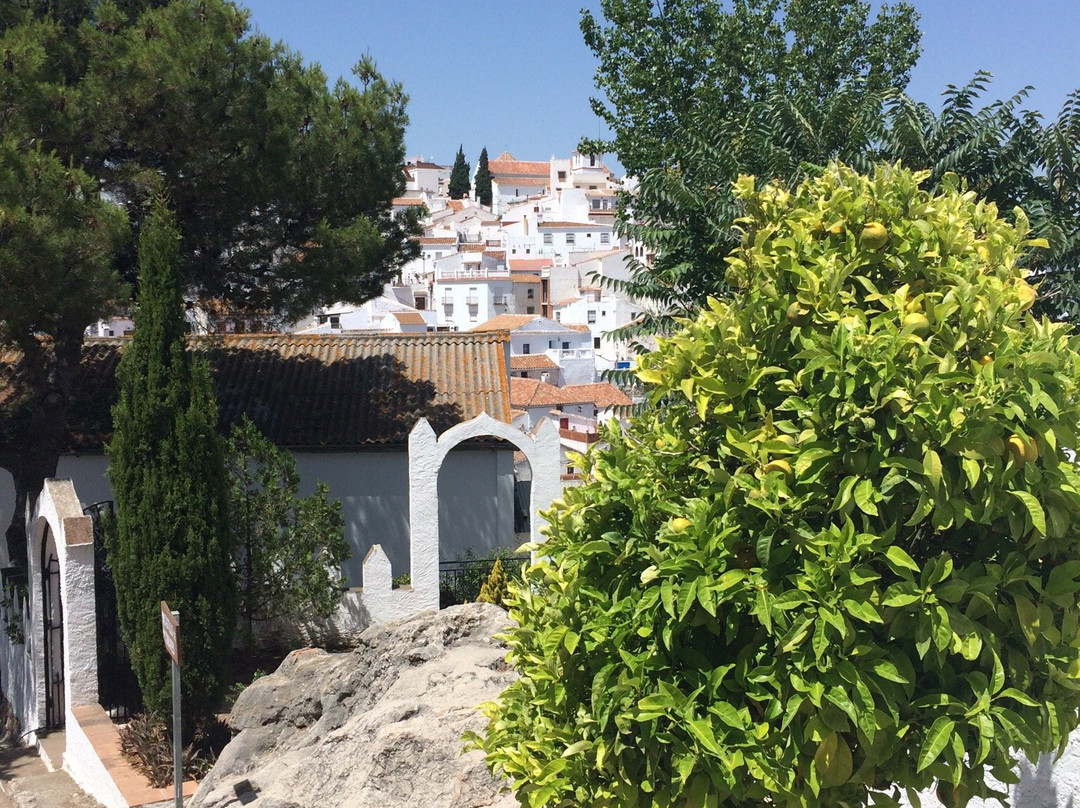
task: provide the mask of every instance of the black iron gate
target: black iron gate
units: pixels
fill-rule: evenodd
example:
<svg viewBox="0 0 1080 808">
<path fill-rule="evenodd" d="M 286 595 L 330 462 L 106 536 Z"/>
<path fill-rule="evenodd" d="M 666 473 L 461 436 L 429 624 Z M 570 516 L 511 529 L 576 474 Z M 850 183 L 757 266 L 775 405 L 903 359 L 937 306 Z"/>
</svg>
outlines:
<svg viewBox="0 0 1080 808">
<path fill-rule="evenodd" d="M 116 719 L 125 720 L 142 709 L 141 693 L 131 667 L 129 652 L 123 640 L 119 623 L 115 587 L 105 548 L 105 520 L 113 516 L 113 501 L 103 501 L 88 506 L 83 510 L 93 520 L 95 572 L 95 602 L 96 608 L 99 702 L 108 714 Z"/>
<path fill-rule="evenodd" d="M 42 545 L 42 607 L 44 638 L 44 664 L 46 699 L 46 728 L 63 727 L 65 714 L 64 693 L 64 658 L 63 617 L 61 597 L 59 562 L 51 532 L 47 530 Z"/>
</svg>

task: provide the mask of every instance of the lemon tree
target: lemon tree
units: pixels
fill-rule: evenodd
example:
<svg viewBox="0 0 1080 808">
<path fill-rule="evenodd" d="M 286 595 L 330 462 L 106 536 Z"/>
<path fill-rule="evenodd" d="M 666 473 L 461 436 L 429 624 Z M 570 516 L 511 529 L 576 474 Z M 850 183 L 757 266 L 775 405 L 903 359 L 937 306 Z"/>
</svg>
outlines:
<svg viewBox="0 0 1080 808">
<path fill-rule="evenodd" d="M 1022 212 L 1012 225 L 949 177 L 936 195 L 920 189 L 921 175 L 883 165 L 871 179 L 836 164 L 792 191 L 739 179 L 741 246 L 728 257 L 728 281 L 738 292 L 729 302 L 715 302 L 638 365 L 654 406 L 584 460 L 588 480 L 554 505 L 544 553 L 512 595 L 508 642 L 521 678 L 487 709 L 490 725 L 477 742 L 527 806 L 897 805 L 905 792 L 933 787 L 948 807 L 993 793 L 992 779 L 1010 783 L 1016 749 L 1032 755 L 1063 745 L 1080 708 L 1078 474 L 1071 460 L 1080 423 L 1078 342 L 1068 328 L 1030 315 L 1036 292 L 1025 280 L 1026 227 Z"/>
</svg>

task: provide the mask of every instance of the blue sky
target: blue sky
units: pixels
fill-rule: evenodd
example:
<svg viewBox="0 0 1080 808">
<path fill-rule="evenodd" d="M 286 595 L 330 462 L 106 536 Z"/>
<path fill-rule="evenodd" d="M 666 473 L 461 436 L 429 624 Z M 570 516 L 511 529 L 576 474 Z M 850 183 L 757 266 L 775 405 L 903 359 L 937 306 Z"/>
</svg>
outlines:
<svg viewBox="0 0 1080 808">
<path fill-rule="evenodd" d="M 450 165 L 460 143 L 472 165 L 485 145 L 492 158 L 507 148 L 519 159 L 545 160 L 553 155 L 568 156 L 582 135 L 597 136 L 600 124 L 589 108 L 596 62 L 582 40 L 578 26 L 581 7 L 599 8 L 595 0 L 545 0 L 541 2 L 426 0 L 239 0 L 251 11 L 252 26 L 322 65 L 330 80 L 350 75 L 351 66 L 365 53 L 372 55 L 384 76 L 402 82 L 409 97 L 410 125 L 406 135 L 407 153 Z M 946 84 L 965 84 L 979 68 L 995 74 L 989 97 L 1007 97 L 1028 84 L 1036 86 L 1026 106 L 1056 118 L 1067 94 L 1080 86 L 1080 0 L 913 0 L 921 19 L 923 53 L 907 92 L 935 107 Z"/>
</svg>

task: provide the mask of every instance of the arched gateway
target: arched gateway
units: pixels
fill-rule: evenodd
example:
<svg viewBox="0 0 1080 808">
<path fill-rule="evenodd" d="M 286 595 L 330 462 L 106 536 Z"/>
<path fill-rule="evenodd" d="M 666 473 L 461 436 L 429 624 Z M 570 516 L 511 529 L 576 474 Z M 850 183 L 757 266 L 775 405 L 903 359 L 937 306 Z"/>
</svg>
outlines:
<svg viewBox="0 0 1080 808">
<path fill-rule="evenodd" d="M 364 580 L 363 601 L 373 623 L 439 608 L 439 533 L 438 478 L 442 463 L 452 449 L 468 439 L 491 437 L 503 439 L 514 446 L 524 454 L 532 469 L 530 539 L 534 543 L 542 541 L 541 530 L 546 521 L 539 514 L 548 508 L 561 491 L 560 472 L 560 441 L 556 429 L 547 419 L 543 420 L 532 434 L 528 434 L 483 413 L 472 420 L 456 425 L 438 437 L 425 419 L 420 419 L 409 435 L 410 588 L 404 590 L 390 590 L 390 564 L 379 544 L 372 547 L 364 561 L 363 572 Z"/>
</svg>

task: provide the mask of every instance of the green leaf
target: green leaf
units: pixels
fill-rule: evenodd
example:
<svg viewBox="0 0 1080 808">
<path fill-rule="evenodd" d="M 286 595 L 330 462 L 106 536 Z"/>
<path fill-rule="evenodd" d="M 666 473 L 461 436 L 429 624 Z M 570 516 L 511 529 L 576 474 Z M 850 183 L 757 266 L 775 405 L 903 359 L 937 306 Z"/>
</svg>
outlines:
<svg viewBox="0 0 1080 808">
<path fill-rule="evenodd" d="M 955 721 L 945 716 L 938 717 L 924 739 L 919 755 L 917 771 L 921 772 L 934 762 L 949 743 L 955 728 Z"/>
<path fill-rule="evenodd" d="M 1028 492 L 1014 490 L 1007 492 L 1019 500 L 1025 507 L 1030 517 L 1035 531 L 1041 535 L 1046 535 L 1046 519 L 1044 511 L 1037 498 Z"/>
<path fill-rule="evenodd" d="M 814 463 L 832 456 L 833 452 L 831 450 L 822 448 L 811 448 L 803 452 L 796 461 L 794 467 L 794 471 L 797 478 L 803 477 Z"/>
<path fill-rule="evenodd" d="M 892 545 L 885 551 L 885 556 L 893 570 L 899 573 L 899 569 L 906 569 L 915 572 L 920 572 L 920 567 L 908 553 L 897 545 Z"/>
<path fill-rule="evenodd" d="M 844 599 L 842 602 L 844 609 L 853 617 L 867 623 L 884 623 L 883 619 L 874 606 L 870 603 L 857 601 L 852 599 Z"/>
<path fill-rule="evenodd" d="M 878 676 L 887 680 L 903 684 L 908 684 L 909 680 L 904 676 L 900 672 L 892 662 L 887 660 L 882 659 L 871 662 L 870 669 Z"/>
<path fill-rule="evenodd" d="M 866 514 L 873 516 L 877 516 L 879 512 L 873 498 L 875 493 L 873 482 L 869 479 L 863 479 L 855 488 L 854 497 L 857 507 Z"/>
<path fill-rule="evenodd" d="M 923 457 L 923 471 L 924 475 L 929 481 L 931 486 L 931 490 L 936 492 L 941 487 L 942 469 L 942 463 L 940 457 L 936 451 L 928 448 Z"/>
<path fill-rule="evenodd" d="M 832 732 L 821 742 L 814 756 L 814 763 L 817 770 L 820 784 L 823 788 L 833 788 L 844 784 L 850 779 L 853 767 L 851 751 L 843 737 L 836 732 Z"/>
</svg>

